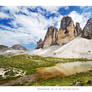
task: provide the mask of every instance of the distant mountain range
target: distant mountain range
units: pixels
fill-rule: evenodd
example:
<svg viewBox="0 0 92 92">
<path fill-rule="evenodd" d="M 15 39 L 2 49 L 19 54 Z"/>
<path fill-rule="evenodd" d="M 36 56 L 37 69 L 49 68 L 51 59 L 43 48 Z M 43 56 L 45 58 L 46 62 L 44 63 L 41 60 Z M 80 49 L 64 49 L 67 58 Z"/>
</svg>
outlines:
<svg viewBox="0 0 92 92">
<path fill-rule="evenodd" d="M 21 45 L 17 44 L 15 45 L 14 45 L 11 47 L 6 46 L 4 45 L 0 45 L 0 51 L 13 50 L 28 50 L 26 48 Z"/>
</svg>

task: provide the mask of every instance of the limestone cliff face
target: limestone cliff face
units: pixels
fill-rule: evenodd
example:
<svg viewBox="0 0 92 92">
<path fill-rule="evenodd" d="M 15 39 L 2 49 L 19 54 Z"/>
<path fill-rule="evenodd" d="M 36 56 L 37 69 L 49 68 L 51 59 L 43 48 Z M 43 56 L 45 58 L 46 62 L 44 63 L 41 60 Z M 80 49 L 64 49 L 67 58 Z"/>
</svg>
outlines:
<svg viewBox="0 0 92 92">
<path fill-rule="evenodd" d="M 58 45 L 62 45 L 65 44 L 75 38 L 75 28 L 74 23 L 72 19 L 73 18 L 66 16 L 68 17 L 63 17 L 63 19 L 61 21 L 60 29 L 58 33 L 57 42 Z"/>
<path fill-rule="evenodd" d="M 92 39 L 92 18 L 90 18 L 87 22 L 87 23 L 84 28 L 82 33 L 82 37 L 89 39 Z"/>
<path fill-rule="evenodd" d="M 43 48 L 46 48 L 52 45 L 55 45 L 56 43 L 58 33 L 58 29 L 55 27 L 51 26 L 49 27 L 44 40 L 43 44 Z"/>
<path fill-rule="evenodd" d="M 36 46 L 37 49 L 42 48 L 46 48 L 51 46 L 52 45 L 63 45 L 67 43 L 73 39 L 78 36 L 82 33 L 82 30 L 79 23 L 76 23 L 76 26 L 75 26 L 73 21 L 71 17 L 67 16 L 62 18 L 60 26 L 59 31 L 58 30 L 56 27 L 52 26 L 49 27 L 45 36 L 44 41 L 40 40 L 37 42 L 37 48 Z"/>
</svg>

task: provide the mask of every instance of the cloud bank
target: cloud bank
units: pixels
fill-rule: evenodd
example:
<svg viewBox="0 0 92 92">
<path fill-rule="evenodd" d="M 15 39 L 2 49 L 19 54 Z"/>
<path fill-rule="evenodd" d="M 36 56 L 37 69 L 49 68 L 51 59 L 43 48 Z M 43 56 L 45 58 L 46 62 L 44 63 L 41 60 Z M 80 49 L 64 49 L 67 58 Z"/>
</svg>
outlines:
<svg viewBox="0 0 92 92">
<path fill-rule="evenodd" d="M 58 28 L 59 28 L 61 20 L 63 16 L 71 16 L 74 21 L 74 23 L 78 22 L 80 23 L 82 28 L 83 28 L 89 18 L 91 17 L 92 13 L 90 10 L 92 7 L 88 8 L 82 7 L 68 7 L 50 6 L 29 6 L 31 7 L 23 6 L 14 6 L 10 7 L 0 7 L 0 45 L 6 45 L 11 46 L 15 44 L 19 44 L 23 45 L 27 48 L 30 49 L 34 49 L 36 44 L 36 41 L 40 39 L 41 38 L 43 39 L 47 30 L 50 25 L 55 26 Z M 34 46 L 31 45 L 35 44 L 34 45 Z M 79 11 L 81 10 L 82 12 Z"/>
</svg>

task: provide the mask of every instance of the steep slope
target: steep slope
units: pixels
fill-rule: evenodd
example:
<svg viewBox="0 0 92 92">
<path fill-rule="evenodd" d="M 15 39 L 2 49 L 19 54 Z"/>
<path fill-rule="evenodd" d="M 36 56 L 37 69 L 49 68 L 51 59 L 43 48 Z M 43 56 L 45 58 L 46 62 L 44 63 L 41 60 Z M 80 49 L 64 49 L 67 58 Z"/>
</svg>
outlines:
<svg viewBox="0 0 92 92">
<path fill-rule="evenodd" d="M 31 51 L 30 54 L 36 55 L 47 56 L 55 57 L 64 58 L 92 58 L 92 40 L 85 39 L 85 38 L 78 37 L 76 38 L 70 42 L 62 46 L 52 46 L 48 48 L 44 49 L 40 49 Z"/>
</svg>

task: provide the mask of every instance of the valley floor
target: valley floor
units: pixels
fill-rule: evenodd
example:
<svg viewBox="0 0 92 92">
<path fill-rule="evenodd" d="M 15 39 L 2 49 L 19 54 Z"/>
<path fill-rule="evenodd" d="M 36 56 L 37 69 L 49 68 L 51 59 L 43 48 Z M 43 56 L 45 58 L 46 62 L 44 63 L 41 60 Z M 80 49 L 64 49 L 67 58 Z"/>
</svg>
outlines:
<svg viewBox="0 0 92 92">
<path fill-rule="evenodd" d="M 17 55 L 13 56 L 7 55 L 0 55 L 0 69 L 6 69 L 3 71 L 8 71 L 5 74 L 3 73 L 1 73 L 0 78 L 0 85 L 3 86 L 36 86 L 92 86 L 92 59 L 80 58 L 70 58 L 72 59 L 65 58 L 67 59 L 63 58 L 45 57 L 31 55 L 27 55 L 23 54 L 25 55 Z M 20 75 L 19 76 L 15 76 L 16 74 L 19 75 L 17 74 L 21 71 Z M 2 74 L 4 74 L 6 77 L 2 76 Z"/>
</svg>

